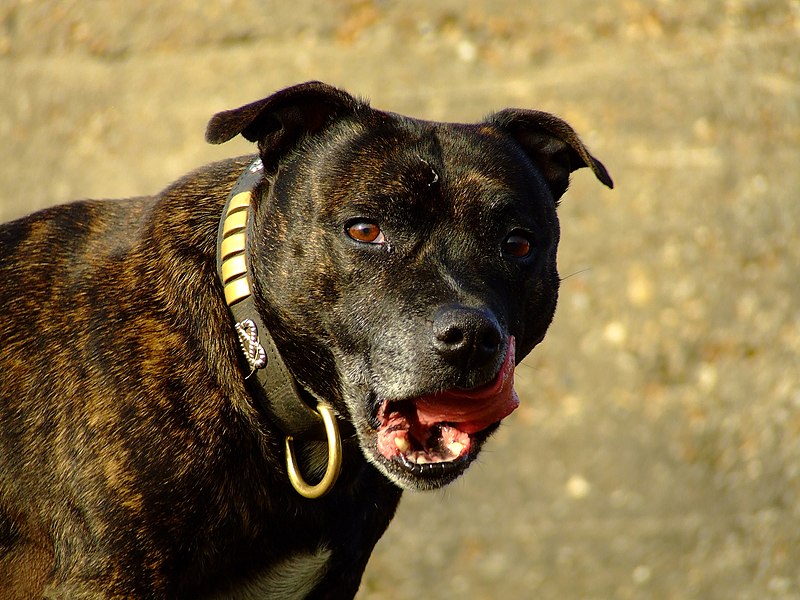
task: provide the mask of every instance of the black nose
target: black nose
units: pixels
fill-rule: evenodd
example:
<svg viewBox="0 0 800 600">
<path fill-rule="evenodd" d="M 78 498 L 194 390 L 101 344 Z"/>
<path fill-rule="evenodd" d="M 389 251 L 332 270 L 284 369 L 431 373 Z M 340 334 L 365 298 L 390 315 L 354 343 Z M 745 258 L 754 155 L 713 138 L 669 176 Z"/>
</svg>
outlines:
<svg viewBox="0 0 800 600">
<path fill-rule="evenodd" d="M 490 311 L 461 305 L 448 305 L 439 309 L 434 316 L 433 325 L 434 344 L 439 353 L 450 363 L 463 369 L 478 368 L 487 364 L 497 357 L 503 341 L 499 325 Z"/>
</svg>

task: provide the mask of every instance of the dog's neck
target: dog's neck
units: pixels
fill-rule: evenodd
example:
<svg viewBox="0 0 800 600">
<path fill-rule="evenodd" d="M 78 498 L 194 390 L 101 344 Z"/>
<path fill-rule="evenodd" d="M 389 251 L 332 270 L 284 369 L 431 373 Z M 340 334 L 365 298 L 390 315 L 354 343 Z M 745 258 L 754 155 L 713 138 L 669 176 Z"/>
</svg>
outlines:
<svg viewBox="0 0 800 600">
<path fill-rule="evenodd" d="M 252 270 L 248 267 L 249 257 L 247 245 L 254 219 L 251 201 L 254 189 L 264 176 L 263 163 L 257 158 L 242 174 L 230 192 L 220 220 L 217 241 L 217 271 L 224 288 L 225 301 L 233 318 L 233 332 L 238 336 L 243 355 L 249 369 L 246 379 L 255 376 L 251 386 L 252 394 L 264 415 L 282 431 L 287 441 L 287 466 L 292 484 L 299 493 L 307 497 L 318 497 L 327 492 L 334 483 L 340 467 L 341 451 L 337 424 L 331 407 L 308 390 L 308 394 L 317 399 L 316 411 L 305 402 L 294 378 L 283 360 L 273 339 L 257 311 L 253 297 Z M 292 443 L 293 439 L 304 440 L 327 440 L 329 449 L 328 469 L 322 481 L 315 486 L 308 486 L 299 476 L 293 454 Z"/>
</svg>

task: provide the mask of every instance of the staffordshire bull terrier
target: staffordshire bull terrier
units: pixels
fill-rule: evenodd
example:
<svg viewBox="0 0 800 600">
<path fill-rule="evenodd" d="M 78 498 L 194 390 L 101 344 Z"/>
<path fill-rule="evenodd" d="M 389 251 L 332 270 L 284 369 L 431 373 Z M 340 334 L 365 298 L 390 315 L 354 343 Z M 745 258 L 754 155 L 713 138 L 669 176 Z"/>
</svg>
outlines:
<svg viewBox="0 0 800 600">
<path fill-rule="evenodd" d="M 85 201 L 49 208 L 0 227 L 0 597 L 7 599 L 352 598 L 371 552 L 392 517 L 403 490 L 434 490 L 454 480 L 475 460 L 484 442 L 519 402 L 513 387 L 514 366 L 542 340 L 555 312 L 559 284 L 556 261 L 559 227 L 556 208 L 574 170 L 587 166 L 604 185 L 613 186 L 608 173 L 564 121 L 545 112 L 505 109 L 474 125 L 427 122 L 385 112 L 326 84 L 311 81 L 211 118 L 206 140 L 217 145 L 240 134 L 258 145 L 258 155 L 221 161 L 190 173 L 155 196 L 116 201 Z"/>
</svg>

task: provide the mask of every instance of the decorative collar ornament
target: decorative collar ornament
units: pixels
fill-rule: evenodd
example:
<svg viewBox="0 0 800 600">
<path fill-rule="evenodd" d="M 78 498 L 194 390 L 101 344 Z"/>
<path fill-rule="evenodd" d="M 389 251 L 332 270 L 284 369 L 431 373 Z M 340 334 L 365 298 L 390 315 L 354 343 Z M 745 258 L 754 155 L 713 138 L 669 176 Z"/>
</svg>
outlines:
<svg viewBox="0 0 800 600">
<path fill-rule="evenodd" d="M 286 436 L 287 469 L 290 481 L 297 492 L 307 498 L 317 498 L 328 492 L 334 484 L 341 468 L 341 441 L 333 409 L 325 400 L 316 397 L 309 389 L 305 391 L 317 400 L 316 409 L 311 408 L 303 399 L 267 328 L 260 319 L 252 298 L 251 272 L 248 268 L 247 242 L 253 222 L 252 194 L 255 187 L 263 179 L 263 164 L 258 158 L 242 174 L 230 192 L 220 221 L 217 244 L 217 271 L 224 288 L 225 299 L 233 318 L 235 331 L 250 372 L 247 378 L 255 375 L 254 395 L 262 411 Z M 307 484 L 298 470 L 294 449 L 294 439 L 303 440 L 326 440 L 328 445 L 328 464 L 323 478 L 315 485 Z"/>
</svg>

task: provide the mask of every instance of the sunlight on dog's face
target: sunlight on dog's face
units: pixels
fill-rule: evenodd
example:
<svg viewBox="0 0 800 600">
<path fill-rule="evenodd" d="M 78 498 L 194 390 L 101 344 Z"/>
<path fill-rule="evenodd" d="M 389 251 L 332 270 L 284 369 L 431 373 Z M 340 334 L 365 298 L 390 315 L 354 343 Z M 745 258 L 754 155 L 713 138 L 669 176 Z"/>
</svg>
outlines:
<svg viewBox="0 0 800 600">
<path fill-rule="evenodd" d="M 484 441 L 519 403 L 513 388 L 513 367 L 543 336 L 553 316 L 559 282 L 554 263 L 559 231 L 553 196 L 526 156 L 504 134 L 493 128 L 439 125 L 398 118 L 380 129 L 340 135 L 333 131 L 318 164 L 336 169 L 335 185 L 320 177 L 309 190 L 303 223 L 309 237 L 315 239 L 317 287 L 328 289 L 332 294 L 315 307 L 329 338 L 337 373 L 338 393 L 354 423 L 364 455 L 396 484 L 409 489 L 439 488 L 459 476 L 477 456 Z"/>
</svg>

